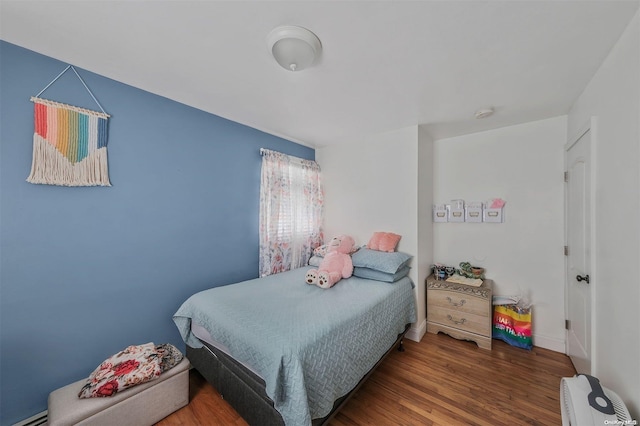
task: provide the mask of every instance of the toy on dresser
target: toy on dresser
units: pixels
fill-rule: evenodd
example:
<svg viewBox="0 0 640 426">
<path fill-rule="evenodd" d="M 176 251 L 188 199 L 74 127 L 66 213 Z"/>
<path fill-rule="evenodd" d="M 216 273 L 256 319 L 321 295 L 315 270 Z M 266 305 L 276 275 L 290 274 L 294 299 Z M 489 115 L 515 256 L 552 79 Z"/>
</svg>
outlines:
<svg viewBox="0 0 640 426">
<path fill-rule="evenodd" d="M 464 277 L 478 279 L 484 279 L 484 268 L 473 266 L 468 262 L 462 262 L 459 264 L 460 268 L 458 271 L 458 274 Z"/>
</svg>

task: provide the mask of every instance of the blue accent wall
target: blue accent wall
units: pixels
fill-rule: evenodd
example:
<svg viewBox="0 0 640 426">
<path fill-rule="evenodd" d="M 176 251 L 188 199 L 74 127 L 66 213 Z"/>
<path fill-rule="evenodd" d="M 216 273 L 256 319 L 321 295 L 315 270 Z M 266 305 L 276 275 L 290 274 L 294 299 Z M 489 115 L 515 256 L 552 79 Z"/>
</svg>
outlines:
<svg viewBox="0 0 640 426">
<path fill-rule="evenodd" d="M 33 131 L 33 104 L 30 100 L 68 65 L 0 40 L 0 412 L 0 424 L 8 425 L 47 409 L 47 396 L 52 390 L 86 377 L 101 361 L 129 345 L 149 342 L 174 344 L 185 349 L 171 316 L 188 296 L 203 289 L 258 277 L 258 223 L 261 146 L 312 160 L 315 150 L 80 69 L 77 69 L 111 118 L 109 122 L 108 158 L 112 187 L 61 187 L 26 183 L 31 166 Z M 99 109 L 71 70 L 41 95 L 45 98 L 86 108 Z"/>
</svg>

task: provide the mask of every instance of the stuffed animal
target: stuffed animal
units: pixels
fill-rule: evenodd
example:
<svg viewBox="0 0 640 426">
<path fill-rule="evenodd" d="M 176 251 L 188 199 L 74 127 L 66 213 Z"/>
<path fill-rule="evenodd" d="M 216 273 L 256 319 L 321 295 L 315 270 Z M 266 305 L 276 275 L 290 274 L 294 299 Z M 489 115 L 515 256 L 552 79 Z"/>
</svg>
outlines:
<svg viewBox="0 0 640 426">
<path fill-rule="evenodd" d="M 314 284 L 324 289 L 330 288 L 343 278 L 349 278 L 353 272 L 353 265 L 350 253 L 352 252 L 355 242 L 352 237 L 345 235 L 334 237 L 328 245 L 327 253 L 317 269 L 312 269 L 308 271 L 305 278 L 306 283 L 312 285 Z"/>
</svg>

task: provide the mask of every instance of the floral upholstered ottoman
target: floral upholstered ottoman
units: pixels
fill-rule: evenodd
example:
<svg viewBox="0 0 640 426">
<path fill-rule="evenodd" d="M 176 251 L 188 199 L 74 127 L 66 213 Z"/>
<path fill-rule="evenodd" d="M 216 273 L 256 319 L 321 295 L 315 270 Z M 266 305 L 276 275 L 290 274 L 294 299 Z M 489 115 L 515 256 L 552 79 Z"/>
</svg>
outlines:
<svg viewBox="0 0 640 426">
<path fill-rule="evenodd" d="M 185 357 L 167 370 L 153 372 L 153 368 L 146 364 L 139 367 L 147 373 L 151 370 L 152 378 L 142 383 L 133 385 L 131 380 L 139 381 L 140 371 L 133 371 L 133 366 L 139 363 L 128 358 L 131 346 L 101 364 L 88 379 L 84 379 L 51 392 L 48 401 L 48 426 L 82 425 L 103 426 L 137 426 L 152 425 L 177 410 L 189 404 L 189 372 L 190 364 Z M 115 379 L 106 374 L 107 370 L 117 375 Z M 124 373 L 139 373 L 130 377 L 124 375 Z"/>
</svg>

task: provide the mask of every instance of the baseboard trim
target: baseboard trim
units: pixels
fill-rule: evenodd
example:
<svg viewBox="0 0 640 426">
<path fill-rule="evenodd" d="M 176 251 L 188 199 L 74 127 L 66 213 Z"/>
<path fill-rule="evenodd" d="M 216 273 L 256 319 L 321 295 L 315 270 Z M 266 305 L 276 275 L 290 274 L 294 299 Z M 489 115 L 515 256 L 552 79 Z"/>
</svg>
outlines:
<svg viewBox="0 0 640 426">
<path fill-rule="evenodd" d="M 46 425 L 48 418 L 48 412 L 49 411 L 45 410 L 33 416 L 14 424 L 13 426 L 35 426 Z"/>
<path fill-rule="evenodd" d="M 561 353 L 566 353 L 566 344 L 564 339 L 555 338 L 539 335 L 533 334 L 533 345 L 539 347 Z"/>
<path fill-rule="evenodd" d="M 405 337 L 411 340 L 416 342 L 420 342 L 422 338 L 426 333 L 427 327 L 427 323 L 425 318 L 418 327 L 415 322 L 405 335 Z"/>
<path fill-rule="evenodd" d="M 564 340 L 541 335 L 536 335 L 532 335 L 533 345 L 539 347 L 561 353 L 566 354 L 566 345 Z M 416 342 L 420 342 L 422 338 L 426 333 L 427 329 L 427 323 L 426 319 L 418 326 L 414 323 L 411 328 L 407 332 L 405 337 Z"/>
</svg>

